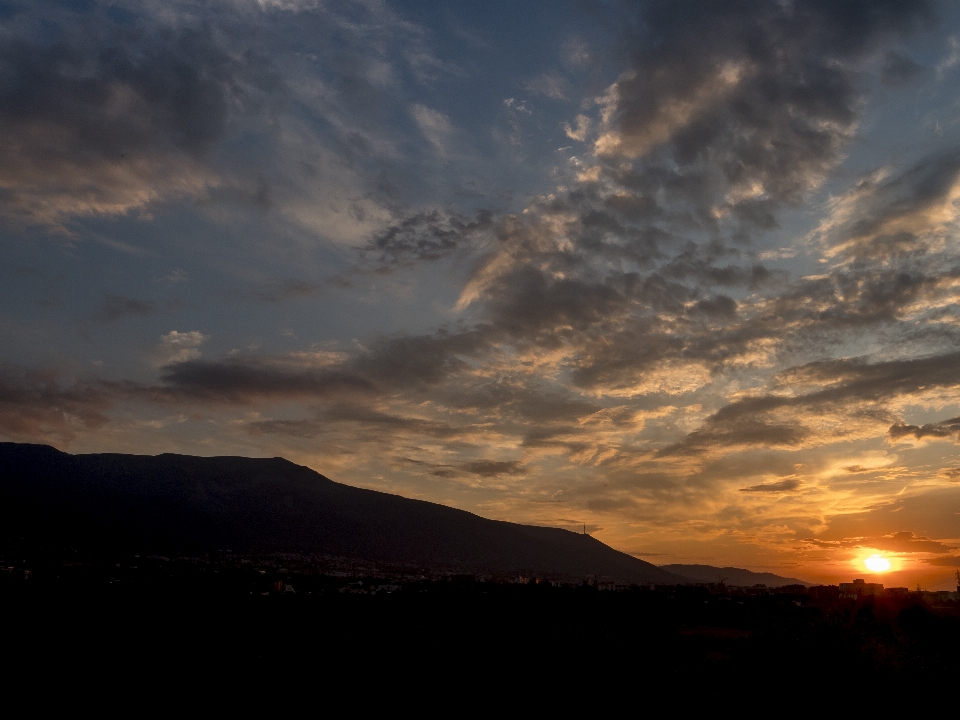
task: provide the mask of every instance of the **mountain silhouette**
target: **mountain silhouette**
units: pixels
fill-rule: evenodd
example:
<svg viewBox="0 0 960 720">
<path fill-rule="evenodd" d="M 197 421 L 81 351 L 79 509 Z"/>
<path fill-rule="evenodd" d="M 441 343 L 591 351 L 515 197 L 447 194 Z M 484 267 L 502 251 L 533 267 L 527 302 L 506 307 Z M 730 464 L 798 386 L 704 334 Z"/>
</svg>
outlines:
<svg viewBox="0 0 960 720">
<path fill-rule="evenodd" d="M 527 574 L 579 581 L 592 575 L 622 582 L 679 583 L 688 579 L 616 550 L 591 537 L 561 529 L 490 520 L 462 510 L 337 483 L 312 470 L 281 458 L 199 457 L 180 455 L 68 454 L 45 445 L 0 443 L 0 536 L 110 550 L 187 552 L 229 548 L 236 552 L 308 552 L 378 563 L 454 569 L 463 573 Z"/>
<path fill-rule="evenodd" d="M 726 584 L 732 586 L 749 587 L 760 584 L 770 587 L 780 587 L 786 585 L 800 585 L 809 586 L 813 584 L 794 578 L 784 577 L 769 573 L 760 573 L 740 568 L 692 564 L 670 564 L 659 567 L 668 572 L 682 576 L 698 583 L 716 583 L 723 577 Z"/>
</svg>

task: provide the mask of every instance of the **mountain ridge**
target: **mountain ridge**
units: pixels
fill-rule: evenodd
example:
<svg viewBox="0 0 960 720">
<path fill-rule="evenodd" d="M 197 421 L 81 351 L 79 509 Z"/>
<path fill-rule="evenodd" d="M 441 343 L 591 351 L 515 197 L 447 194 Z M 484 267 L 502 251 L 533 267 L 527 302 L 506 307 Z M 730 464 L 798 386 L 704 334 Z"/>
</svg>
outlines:
<svg viewBox="0 0 960 720">
<path fill-rule="evenodd" d="M 716 583 L 722 577 L 727 585 L 748 587 L 761 584 L 771 587 L 780 587 L 786 585 L 799 585 L 810 586 L 815 584 L 795 578 L 783 577 L 772 573 L 751 571 L 746 569 L 733 567 L 718 567 L 709 565 L 689 564 L 667 564 L 659 567 L 669 572 L 683 576 L 697 583 Z"/>
<path fill-rule="evenodd" d="M 561 529 L 491 520 L 443 505 L 345 485 L 282 458 L 200 457 L 186 455 L 68 454 L 46 445 L 0 443 L 0 521 L 8 534 L 104 547 L 230 547 L 254 550 L 301 550 L 374 562 L 456 568 L 464 572 L 504 574 L 527 573 L 578 581 L 592 574 L 622 582 L 683 583 L 688 579 L 616 550 L 591 537 Z"/>
</svg>

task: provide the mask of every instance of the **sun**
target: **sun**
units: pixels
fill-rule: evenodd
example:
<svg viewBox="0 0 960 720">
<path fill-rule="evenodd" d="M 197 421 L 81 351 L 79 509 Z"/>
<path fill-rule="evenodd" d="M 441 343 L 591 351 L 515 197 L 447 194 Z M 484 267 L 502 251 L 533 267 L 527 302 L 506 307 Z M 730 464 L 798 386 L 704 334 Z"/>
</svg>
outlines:
<svg viewBox="0 0 960 720">
<path fill-rule="evenodd" d="M 889 571 L 891 567 L 891 562 L 887 559 L 878 553 L 869 556 L 864 560 L 864 564 L 868 570 L 878 573 Z"/>
</svg>

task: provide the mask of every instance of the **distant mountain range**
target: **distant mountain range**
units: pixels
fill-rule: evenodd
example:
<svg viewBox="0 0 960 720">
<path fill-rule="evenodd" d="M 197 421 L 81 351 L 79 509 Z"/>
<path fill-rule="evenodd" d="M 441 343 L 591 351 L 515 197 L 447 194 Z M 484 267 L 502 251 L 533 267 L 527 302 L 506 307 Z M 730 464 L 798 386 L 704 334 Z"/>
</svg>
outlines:
<svg viewBox="0 0 960 720">
<path fill-rule="evenodd" d="M 234 550 L 310 552 L 378 563 L 452 569 L 466 573 L 527 574 L 579 581 L 593 574 L 621 582 L 682 583 L 686 578 L 616 550 L 591 537 L 561 529 L 495 521 L 441 505 L 344 485 L 281 458 L 198 457 L 170 454 L 147 456 L 115 454 L 70 455 L 44 445 L 0 443 L 0 539 L 20 538 L 27 542 L 61 543 L 113 551 L 191 551 L 230 548 Z"/>
<path fill-rule="evenodd" d="M 688 564 L 670 564 L 659 567 L 668 572 L 688 578 L 692 581 L 699 583 L 717 583 L 722 577 L 726 585 L 748 587 L 761 584 L 771 587 L 780 587 L 786 585 L 800 585 L 809 586 L 813 584 L 799 579 L 779 576 L 771 573 L 759 573 L 744 569 L 732 567 L 717 567 L 708 565 Z"/>
</svg>

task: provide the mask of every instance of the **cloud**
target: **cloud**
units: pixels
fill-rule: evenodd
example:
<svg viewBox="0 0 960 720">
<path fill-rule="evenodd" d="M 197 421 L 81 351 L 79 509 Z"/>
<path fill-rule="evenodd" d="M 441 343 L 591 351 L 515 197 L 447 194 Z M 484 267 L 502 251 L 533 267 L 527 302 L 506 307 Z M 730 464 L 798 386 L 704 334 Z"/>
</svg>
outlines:
<svg viewBox="0 0 960 720">
<path fill-rule="evenodd" d="M 442 441 L 455 441 L 470 429 L 457 427 L 444 422 L 416 416 L 395 414 L 356 402 L 357 394 L 340 393 L 342 399 L 348 399 L 348 402 L 335 402 L 317 412 L 314 417 L 304 419 L 255 421 L 248 424 L 248 429 L 255 434 L 270 434 L 304 438 L 335 438 L 350 447 L 369 444 L 386 453 L 398 446 L 407 446 L 418 438 L 430 438 Z M 417 461 L 407 458 L 402 462 L 419 465 L 432 471 L 438 468 L 444 471 L 445 476 L 452 476 L 447 465 Z"/>
<path fill-rule="evenodd" d="M 785 247 L 774 250 L 763 251 L 757 254 L 758 260 L 776 260 L 789 259 L 795 257 L 798 251 L 794 248 Z"/>
<path fill-rule="evenodd" d="M 898 257 L 903 258 L 919 252 L 934 252 L 944 249 L 944 243 L 953 231 L 958 214 L 956 202 L 960 196 L 960 149 L 953 148 L 947 151 L 939 150 L 893 178 L 884 170 L 862 179 L 853 189 L 831 201 L 831 213 L 820 225 L 816 233 L 828 258 L 870 257 L 876 259 Z"/>
<path fill-rule="evenodd" d="M 526 470 L 521 466 L 519 461 L 478 460 L 459 465 L 459 469 L 467 473 L 478 476 L 491 478 L 506 475 L 516 476 L 525 474 Z"/>
<path fill-rule="evenodd" d="M 742 488 L 738 491 L 745 493 L 777 493 L 794 492 L 800 487 L 800 480 L 793 478 L 789 478 L 777 482 L 760 484 Z"/>
<path fill-rule="evenodd" d="M 561 100 L 565 99 L 569 90 L 569 82 L 560 75 L 543 73 L 530 80 L 526 85 L 526 89 L 533 93 L 557 100 Z"/>
<path fill-rule="evenodd" d="M 383 320 L 365 296 L 355 324 L 320 322 L 347 350 L 316 351 L 302 322 L 300 354 L 268 350 L 217 357 L 201 331 L 173 331 L 159 341 L 156 379 L 139 381 L 48 380 L 10 374 L 4 425 L 20 437 L 90 436 L 112 417 L 122 433 L 128 413 L 177 404 L 205 418 L 196 426 L 206 448 L 239 444 L 331 466 L 353 483 L 381 475 L 405 491 L 470 506 L 476 487 L 499 516 L 536 515 L 547 502 L 565 517 L 605 515 L 611 539 L 659 528 L 691 541 L 733 537 L 766 549 L 823 530 L 824 548 L 869 540 L 885 547 L 949 547 L 955 504 L 880 506 L 903 487 L 906 495 L 931 492 L 930 485 L 952 481 L 916 459 L 924 450 L 898 447 L 898 458 L 879 469 L 869 461 L 892 442 L 954 437 L 956 420 L 923 423 L 939 408 L 952 417 L 960 388 L 960 267 L 955 243 L 958 164 L 955 150 L 940 148 L 903 169 L 896 164 L 855 177 L 881 132 L 836 173 L 879 82 L 891 87 L 920 77 L 902 40 L 927 12 L 925 4 L 731 2 L 617 4 L 625 56 L 600 43 L 564 45 L 564 73 L 534 77 L 528 92 L 569 101 L 566 118 L 556 114 L 563 104 L 508 98 L 518 86 L 499 88 L 494 134 L 507 158 L 472 158 L 459 144 L 470 126 L 440 83 L 457 72 L 430 54 L 425 29 L 396 15 L 383 3 L 185 6 L 135 18 L 132 28 L 91 20 L 89 43 L 76 30 L 56 30 L 76 64 L 33 75 L 62 88 L 66 112 L 49 99 L 51 178 L 86 177 L 95 191 L 6 185 L 6 217 L 81 227 L 76 219 L 143 213 L 179 197 L 184 219 L 203 212 L 213 236 L 262 246 L 252 253 L 246 246 L 229 255 L 262 267 L 258 279 L 230 297 L 277 303 L 318 296 L 325 288 L 312 263 L 353 263 L 340 279 L 390 273 L 435 309 L 422 282 L 447 257 L 468 275 L 448 327 L 422 330 L 426 316 L 402 321 L 418 330 L 376 335 Z M 469 176 L 517 184 L 522 192 L 479 201 L 460 192 Z M 577 156 L 538 176 L 537 153 L 566 136 L 578 142 Z M 119 294 L 104 299 L 102 320 L 146 316 L 154 306 Z M 41 67 L 56 43 L 20 29 L 24 67 Z M 76 88 L 128 87 L 129 105 L 88 98 Z M 26 128 L 38 126 L 39 110 L 13 129 L 34 157 L 46 157 Z M 112 185 L 103 179 L 133 156 L 135 172 Z M 835 193 L 823 206 L 807 203 L 822 186 Z M 129 201 L 122 193 L 145 188 L 155 195 Z M 915 426 L 911 405 L 924 406 L 924 420 Z M 91 149 L 78 141 L 90 122 Z M 181 177 L 199 178 L 197 186 L 177 185 Z M 827 216 L 807 235 L 814 213 Z M 253 313 L 283 308 L 245 305 Z"/>
<path fill-rule="evenodd" d="M 341 353 L 313 352 L 260 356 L 252 355 L 234 356 L 219 360 L 201 360 L 198 347 L 208 338 L 197 331 L 186 333 L 174 331 L 163 337 L 158 355 L 167 359 L 161 370 L 162 386 L 156 389 L 160 398 L 167 389 L 179 396 L 228 402 L 245 403 L 264 397 L 273 397 L 306 400 L 317 397 L 348 395 L 362 396 L 421 390 L 441 383 L 466 366 L 458 356 L 475 352 L 485 342 L 482 331 L 460 333 L 382 338 L 351 356 Z"/>
<path fill-rule="evenodd" d="M 446 156 L 449 152 L 449 146 L 454 130 L 448 116 L 438 111 L 419 103 L 410 106 L 411 115 L 424 136 L 434 147 L 440 156 Z"/>
<path fill-rule="evenodd" d="M 384 266 L 434 260 L 441 258 L 493 228 L 494 222 L 492 213 L 486 209 L 478 211 L 473 220 L 459 215 L 444 214 L 437 210 L 412 214 L 391 225 L 376 235 L 364 253 Z"/>
<path fill-rule="evenodd" d="M 814 383 L 819 389 L 801 394 L 768 394 L 736 400 L 726 405 L 705 420 L 702 426 L 679 442 L 660 451 L 661 455 L 721 452 L 752 446 L 797 448 L 807 443 L 834 442 L 853 432 L 862 423 L 866 424 L 868 433 L 875 433 L 891 415 L 885 404 L 893 400 L 917 395 L 923 391 L 960 386 L 960 354 L 952 353 L 916 359 L 869 363 L 859 359 L 816 362 L 782 371 L 779 376 L 780 388 Z M 889 432 L 894 439 L 920 430 L 899 429 L 907 426 L 895 425 Z M 838 414 L 836 426 L 826 422 L 834 414 Z"/>
<path fill-rule="evenodd" d="M 880 75 L 881 83 L 889 87 L 899 87 L 905 85 L 922 72 L 924 68 L 909 58 L 890 50 L 884 58 Z"/>
<path fill-rule="evenodd" d="M 176 397 L 232 403 L 248 403 L 261 398 L 283 398 L 303 400 L 319 397 L 371 393 L 374 388 L 368 380 L 341 368 L 338 357 L 317 356 L 255 357 L 233 358 L 217 361 L 200 361 L 194 345 L 182 350 L 180 359 L 171 361 L 161 371 L 163 385 L 159 391 L 172 391 Z"/>
<path fill-rule="evenodd" d="M 174 330 L 161 337 L 160 342 L 155 351 L 155 361 L 158 366 L 167 366 L 172 364 L 183 363 L 200 358 L 199 346 L 210 338 L 198 331 L 180 332 Z"/>
<path fill-rule="evenodd" d="M 839 539 L 827 540 L 816 538 L 809 538 L 804 541 L 820 547 L 831 548 L 866 548 L 888 552 L 903 553 L 947 553 L 957 549 L 937 540 L 933 540 L 929 537 L 919 536 L 910 531 L 898 531 L 887 535 L 843 538 Z"/>
<path fill-rule="evenodd" d="M 909 436 L 916 440 L 933 439 L 952 439 L 957 440 L 960 436 L 960 417 L 934 423 L 930 423 L 920 426 L 898 423 L 891 426 L 887 432 L 892 441 L 897 441 Z"/>
<path fill-rule="evenodd" d="M 568 123 L 564 124 L 565 135 L 569 138 L 581 142 L 585 142 L 590 131 L 592 122 L 588 116 L 581 114 L 576 117 L 576 123 L 575 127 L 571 127 Z"/>
<path fill-rule="evenodd" d="M 63 4 L 13 7 L 0 40 L 0 129 L 8 140 L 0 150 L 0 215 L 13 222 L 39 224 L 80 238 L 86 222 L 126 215 L 148 222 L 162 208 L 176 204 L 203 212 L 221 226 L 248 226 L 251 219 L 288 232 L 359 247 L 386 226 L 408 199 L 436 181 L 415 168 L 418 159 L 402 152 L 412 131 L 424 134 L 443 154 L 451 149 L 453 126 L 445 112 L 410 102 L 410 87 L 424 88 L 460 70 L 434 56 L 425 28 L 400 16 L 381 3 L 350 3 L 337 7 L 319 3 L 215 3 L 199 8 L 178 3 L 158 12 L 154 6 L 125 4 L 121 13 L 105 2 L 74 8 Z M 415 123 L 395 123 L 397 112 L 412 113 Z"/>
<path fill-rule="evenodd" d="M 151 316 L 156 313 L 156 307 L 152 301 L 145 301 L 127 297 L 122 295 L 115 295 L 111 294 L 106 296 L 96 317 L 100 322 L 113 322 L 128 316 L 143 317 Z"/>
<path fill-rule="evenodd" d="M 7 32 L 0 37 L 0 124 L 6 139 L 0 150 L 0 211 L 10 218 L 60 227 L 72 217 L 120 215 L 171 198 L 200 197 L 221 180 L 205 159 L 210 148 L 222 137 L 231 106 L 237 103 L 236 88 L 241 77 L 251 77 L 243 61 L 221 51 L 208 29 L 133 33 L 101 17 L 73 28 L 51 24 L 47 37 L 30 37 Z"/>
<path fill-rule="evenodd" d="M 441 332 L 433 335 L 403 336 L 379 339 L 352 360 L 352 367 L 382 387 L 397 390 L 429 386 L 438 384 L 466 366 L 461 358 L 475 353 L 487 343 L 484 329 L 480 329 L 461 333 L 449 333 Z"/>
<path fill-rule="evenodd" d="M 582 38 L 572 37 L 564 41 L 562 45 L 562 57 L 565 63 L 570 66 L 576 68 L 580 68 L 586 65 L 590 62 L 592 57 L 589 46 Z"/>
<path fill-rule="evenodd" d="M 828 513 L 823 529 L 816 533 L 816 540 L 825 543 L 836 543 L 843 547 L 868 547 L 876 549 L 888 549 L 894 552 L 924 552 L 943 553 L 951 551 L 957 540 L 957 514 L 960 510 L 960 489 L 955 486 L 918 488 L 908 495 L 881 498 L 854 512 Z M 905 530 L 905 528 L 923 528 L 922 534 Z"/>
<path fill-rule="evenodd" d="M 886 41 L 907 35 L 932 14 L 929 4 L 869 6 L 856 2 L 804 4 L 755 2 L 732 4 L 698 3 L 682 7 L 661 1 L 638 6 L 638 35 L 630 69 L 599 99 L 602 121 L 595 151 L 615 165 L 624 157 L 639 160 L 630 172 L 639 176 L 657 173 L 663 185 L 675 180 L 698 192 L 689 198 L 704 212 L 732 212 L 743 218 L 764 221 L 764 205 L 799 202 L 807 191 L 821 183 L 855 132 L 867 90 L 859 82 L 858 71 Z"/>
<path fill-rule="evenodd" d="M 949 552 L 956 549 L 941 542 L 928 537 L 918 536 L 908 531 L 900 531 L 874 539 L 874 545 L 879 550 L 895 552 L 917 552 L 940 553 Z"/>
<path fill-rule="evenodd" d="M 57 370 L 43 371 L 0 365 L 0 435 L 11 440 L 25 442 L 45 442 L 66 445 L 81 432 L 99 429 L 109 421 L 107 413 L 116 402 L 109 392 L 95 384 L 72 379 Z"/>
</svg>

